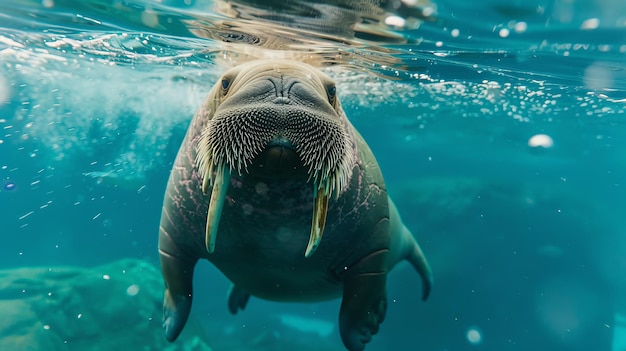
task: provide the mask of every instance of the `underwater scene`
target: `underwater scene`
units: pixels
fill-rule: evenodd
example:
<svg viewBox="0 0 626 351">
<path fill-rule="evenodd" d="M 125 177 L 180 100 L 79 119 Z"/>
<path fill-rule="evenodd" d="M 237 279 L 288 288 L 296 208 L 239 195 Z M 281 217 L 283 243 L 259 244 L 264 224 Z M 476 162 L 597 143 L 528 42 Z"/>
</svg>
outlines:
<svg viewBox="0 0 626 351">
<path fill-rule="evenodd" d="M 0 220 L 0 350 L 111 350 L 224 351 L 340 350 L 500 351 L 626 351 L 626 3 L 622 0 L 125 0 L 1 0 L 0 5 Z"/>
</svg>

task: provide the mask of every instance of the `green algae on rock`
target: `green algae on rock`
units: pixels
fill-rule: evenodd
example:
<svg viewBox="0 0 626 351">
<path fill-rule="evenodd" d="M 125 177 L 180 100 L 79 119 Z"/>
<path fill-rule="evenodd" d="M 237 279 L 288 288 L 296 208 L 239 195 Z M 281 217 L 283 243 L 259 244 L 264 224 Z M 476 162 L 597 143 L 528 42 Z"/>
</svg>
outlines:
<svg viewBox="0 0 626 351">
<path fill-rule="evenodd" d="M 120 349 L 129 350 L 208 351 L 212 350 L 199 336 L 198 329 L 192 327 L 176 344 L 169 344 L 162 336 L 161 320 L 162 284 L 158 268 L 146 261 L 127 259 L 91 268 L 77 267 L 34 267 L 0 270 L 0 309 L 5 316 L 0 321 L 0 350 L 111 350 Z"/>
</svg>

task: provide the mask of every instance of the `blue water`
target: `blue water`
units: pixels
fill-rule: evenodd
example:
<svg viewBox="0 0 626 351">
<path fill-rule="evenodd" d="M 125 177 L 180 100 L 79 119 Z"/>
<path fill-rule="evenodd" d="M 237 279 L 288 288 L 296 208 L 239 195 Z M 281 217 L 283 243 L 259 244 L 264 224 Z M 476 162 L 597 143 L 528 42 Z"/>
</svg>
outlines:
<svg viewBox="0 0 626 351">
<path fill-rule="evenodd" d="M 127 257 L 140 258 L 158 265 L 157 234 L 162 199 L 170 168 L 191 117 L 223 69 L 257 57 L 291 57 L 315 64 L 334 78 L 346 113 L 374 151 L 405 222 L 418 239 L 432 264 L 436 285 L 428 302 L 419 302 L 420 281 L 408 266 L 399 266 L 389 277 L 387 318 L 367 350 L 626 350 L 626 235 L 626 6 L 622 0 L 593 0 L 382 1 L 383 10 L 364 1 L 306 2 L 290 1 L 233 1 L 5 0 L 0 3 L 0 184 L 0 268 L 69 265 L 90 266 Z M 268 303 L 254 298 L 244 312 L 230 317 L 225 306 L 228 281 L 206 262 L 196 271 L 196 297 L 193 314 L 208 326 L 223 322 L 224 329 L 207 328 L 206 335 L 215 350 L 232 349 L 232 339 L 255 340 L 264 331 L 276 339 L 266 350 L 285 350 L 281 340 L 309 335 L 319 340 L 322 349 L 342 350 L 336 324 L 339 302 L 300 305 Z M 528 145 L 539 134 L 544 146 Z M 292 326 L 313 324 L 313 332 Z"/>
</svg>

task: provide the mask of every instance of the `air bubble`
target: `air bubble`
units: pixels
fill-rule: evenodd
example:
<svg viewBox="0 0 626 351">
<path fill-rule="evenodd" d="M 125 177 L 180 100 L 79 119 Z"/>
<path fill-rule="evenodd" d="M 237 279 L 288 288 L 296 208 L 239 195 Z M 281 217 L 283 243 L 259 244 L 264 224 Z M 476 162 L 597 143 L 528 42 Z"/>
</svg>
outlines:
<svg viewBox="0 0 626 351">
<path fill-rule="evenodd" d="M 599 27 L 599 23 L 600 23 L 598 18 L 591 18 L 584 21 L 581 26 L 581 29 L 588 30 L 596 29 Z"/>
<path fill-rule="evenodd" d="M 526 31 L 527 29 L 527 23 L 525 22 L 517 22 L 514 27 L 514 31 L 517 33 L 522 33 Z"/>
<path fill-rule="evenodd" d="M 528 140 L 528 146 L 532 148 L 543 148 L 545 149 L 550 148 L 554 145 L 553 140 L 549 135 L 545 134 L 537 134 L 533 136 Z"/>
<path fill-rule="evenodd" d="M 139 286 L 136 284 L 132 284 L 127 288 L 126 292 L 128 296 L 135 296 L 138 294 L 139 290 Z"/>
<path fill-rule="evenodd" d="M 482 341 L 482 335 L 479 329 L 475 327 L 470 327 L 472 328 L 469 328 L 466 334 L 466 337 L 469 343 L 473 345 L 479 345 Z"/>
</svg>

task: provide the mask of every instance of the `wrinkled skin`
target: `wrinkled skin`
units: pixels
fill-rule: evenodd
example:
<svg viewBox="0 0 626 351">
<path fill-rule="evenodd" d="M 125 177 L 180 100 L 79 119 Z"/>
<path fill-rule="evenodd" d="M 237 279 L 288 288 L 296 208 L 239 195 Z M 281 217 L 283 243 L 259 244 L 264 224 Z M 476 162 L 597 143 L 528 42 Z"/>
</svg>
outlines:
<svg viewBox="0 0 626 351">
<path fill-rule="evenodd" d="M 193 120 L 175 161 L 165 195 L 160 228 L 159 247 L 162 272 L 166 287 L 164 302 L 164 326 L 166 338 L 171 341 L 176 339 L 188 318 L 193 294 L 192 281 L 194 266 L 200 258 L 209 259 L 233 284 L 227 305 L 232 313 L 244 308 L 251 295 L 274 301 L 319 301 L 342 297 L 339 321 L 341 337 L 348 350 L 362 350 L 376 332 L 385 316 L 387 304 L 385 284 L 388 271 L 398 262 L 406 258 L 422 276 L 424 300 L 429 293 L 432 279 L 430 269 L 416 241 L 402 223 L 393 204 L 388 198 L 382 174 L 370 149 L 345 116 L 339 102 L 329 91 L 334 92 L 332 80 L 314 68 L 301 63 L 276 60 L 245 63 L 225 73 L 223 81 L 218 82 Z M 323 236 L 315 252 L 309 258 L 304 255 L 309 240 L 314 200 L 312 183 L 297 151 L 280 146 L 267 146 L 244 172 L 232 171 L 218 229 L 214 252 L 208 253 L 205 238 L 205 229 L 210 196 L 202 192 L 202 175 L 196 161 L 199 140 L 210 120 L 242 106 L 253 109 L 266 118 L 305 109 L 316 114 L 317 118 L 331 120 L 346 131 L 354 156 L 351 160 L 351 173 L 345 187 L 330 197 Z"/>
</svg>

